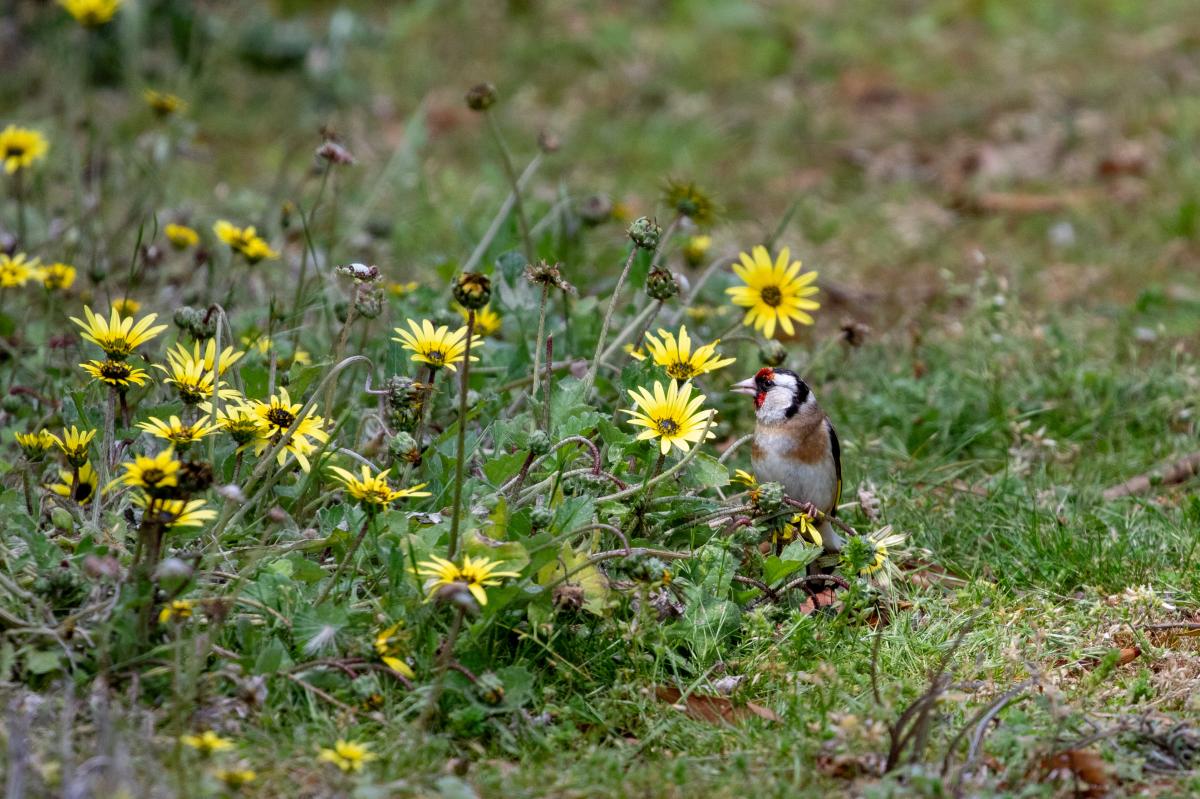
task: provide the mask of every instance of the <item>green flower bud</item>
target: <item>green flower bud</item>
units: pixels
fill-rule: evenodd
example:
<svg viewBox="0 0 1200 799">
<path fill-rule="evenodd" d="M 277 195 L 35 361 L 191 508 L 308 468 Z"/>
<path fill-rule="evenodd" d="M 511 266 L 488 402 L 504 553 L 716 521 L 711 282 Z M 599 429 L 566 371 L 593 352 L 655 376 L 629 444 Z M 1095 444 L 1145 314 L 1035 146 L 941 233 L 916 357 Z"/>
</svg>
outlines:
<svg viewBox="0 0 1200 799">
<path fill-rule="evenodd" d="M 653 299 L 664 301 L 679 294 L 680 286 L 674 275 L 668 270 L 656 266 L 648 273 L 646 285 L 646 292 Z"/>
<path fill-rule="evenodd" d="M 53 525 L 58 530 L 68 533 L 73 532 L 74 521 L 71 513 L 63 507 L 54 506 L 50 513 L 50 518 Z"/>
<path fill-rule="evenodd" d="M 662 233 L 662 229 L 652 220 L 647 217 L 640 217 L 631 224 L 628 234 L 637 247 L 647 250 L 653 250 L 657 248 Z"/>
<path fill-rule="evenodd" d="M 535 456 L 540 456 L 545 454 L 550 450 L 551 442 L 549 435 L 543 430 L 536 430 L 530 433 L 528 444 L 531 451 Z"/>
<path fill-rule="evenodd" d="M 764 516 L 774 515 L 782 510 L 785 493 L 782 485 L 776 482 L 765 482 L 760 484 L 750 491 L 751 502 L 757 515 Z"/>
<path fill-rule="evenodd" d="M 383 292 L 379 286 L 358 290 L 355 295 L 354 302 L 356 313 L 360 316 L 367 319 L 373 319 L 379 316 L 383 308 Z"/>
<path fill-rule="evenodd" d="M 9 414 L 15 414 L 19 412 L 23 405 L 20 395 L 6 394 L 0 404 L 4 411 Z"/>
<path fill-rule="evenodd" d="M 389 452 L 395 460 L 406 463 L 416 463 L 420 458 L 420 452 L 415 439 L 410 433 L 402 431 L 391 437 L 388 443 Z"/>
<path fill-rule="evenodd" d="M 552 525 L 555 514 L 552 508 L 544 506 L 540 506 L 533 509 L 531 513 L 531 525 L 535 531 L 545 530 Z"/>
<path fill-rule="evenodd" d="M 771 367 L 777 367 L 782 365 L 786 359 L 787 353 L 785 346 L 778 339 L 768 339 L 760 346 L 759 353 L 760 362 L 764 365 Z"/>
</svg>

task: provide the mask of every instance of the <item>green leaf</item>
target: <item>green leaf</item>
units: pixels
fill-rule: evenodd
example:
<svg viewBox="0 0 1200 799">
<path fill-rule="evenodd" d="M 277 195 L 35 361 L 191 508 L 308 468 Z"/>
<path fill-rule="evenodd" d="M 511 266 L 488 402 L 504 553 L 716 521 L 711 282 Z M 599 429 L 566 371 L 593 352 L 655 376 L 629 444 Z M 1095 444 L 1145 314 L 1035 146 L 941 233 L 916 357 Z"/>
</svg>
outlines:
<svg viewBox="0 0 1200 799">
<path fill-rule="evenodd" d="M 268 644 L 259 651 L 254 664 L 253 671 L 257 674 L 277 673 L 282 665 L 287 653 L 281 642 L 273 637 Z"/>
<path fill-rule="evenodd" d="M 56 671 L 60 668 L 61 661 L 59 653 L 55 651 L 43 651 L 39 650 L 28 653 L 25 658 L 25 667 L 31 674 L 38 675 L 47 674 Z"/>
<path fill-rule="evenodd" d="M 704 453 L 697 453 L 688 466 L 685 483 L 692 486 L 701 487 L 722 487 L 728 485 L 730 481 L 728 469 L 715 458 Z"/>
</svg>

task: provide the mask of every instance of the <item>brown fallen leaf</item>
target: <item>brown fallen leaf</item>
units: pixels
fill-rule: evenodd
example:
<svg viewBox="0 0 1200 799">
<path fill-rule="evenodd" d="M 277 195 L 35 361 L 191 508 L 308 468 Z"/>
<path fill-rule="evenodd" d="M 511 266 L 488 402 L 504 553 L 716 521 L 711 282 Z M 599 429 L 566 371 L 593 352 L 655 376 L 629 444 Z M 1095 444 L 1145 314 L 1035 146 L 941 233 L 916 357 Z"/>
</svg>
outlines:
<svg viewBox="0 0 1200 799">
<path fill-rule="evenodd" d="M 673 686 L 658 686 L 655 690 L 658 699 L 669 704 L 678 706 L 690 717 L 696 720 L 717 724 L 725 723 L 735 724 L 755 717 L 771 721 L 781 721 L 780 717 L 773 711 L 750 701 L 743 705 L 735 704 L 727 698 L 692 693 L 685 698 L 679 690 Z"/>
<path fill-rule="evenodd" d="M 1039 765 L 1040 781 L 1052 780 L 1059 781 L 1067 779 L 1086 784 L 1087 790 L 1075 794 L 1080 796 L 1099 797 L 1107 793 L 1109 785 L 1109 776 L 1107 767 L 1102 758 L 1094 752 L 1083 750 L 1068 750 L 1042 759 Z"/>
</svg>

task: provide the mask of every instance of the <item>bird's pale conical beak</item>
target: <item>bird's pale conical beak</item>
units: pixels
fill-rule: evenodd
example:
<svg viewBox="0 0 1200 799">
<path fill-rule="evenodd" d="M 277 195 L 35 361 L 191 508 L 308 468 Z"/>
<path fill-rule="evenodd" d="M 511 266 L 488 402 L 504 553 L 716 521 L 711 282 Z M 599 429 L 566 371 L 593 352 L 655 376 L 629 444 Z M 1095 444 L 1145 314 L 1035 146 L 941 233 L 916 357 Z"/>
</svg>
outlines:
<svg viewBox="0 0 1200 799">
<path fill-rule="evenodd" d="M 757 395 L 758 391 L 756 383 L 753 377 L 731 385 L 731 390 L 736 393 L 752 396 Z"/>
</svg>

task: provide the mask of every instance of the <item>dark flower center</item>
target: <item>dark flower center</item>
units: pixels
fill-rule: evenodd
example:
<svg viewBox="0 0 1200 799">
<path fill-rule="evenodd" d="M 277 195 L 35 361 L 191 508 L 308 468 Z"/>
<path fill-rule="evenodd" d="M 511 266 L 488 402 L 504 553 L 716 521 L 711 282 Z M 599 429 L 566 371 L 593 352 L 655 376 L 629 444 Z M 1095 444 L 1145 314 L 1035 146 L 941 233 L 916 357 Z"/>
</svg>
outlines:
<svg viewBox="0 0 1200 799">
<path fill-rule="evenodd" d="M 18 144 L 10 144 L 5 147 L 4 154 L 4 158 L 18 158 L 22 156 L 26 153 L 26 148 Z"/>
<path fill-rule="evenodd" d="M 686 380 L 694 375 L 695 371 L 691 363 L 678 362 L 669 365 L 666 370 L 669 376 L 673 378 Z"/>
<path fill-rule="evenodd" d="M 72 494 L 73 498 L 76 502 L 81 504 L 86 501 L 91 497 L 93 490 L 92 484 L 85 481 L 79 481 L 74 487 Z"/>
<path fill-rule="evenodd" d="M 166 475 L 161 469 L 155 468 L 151 468 L 143 471 L 141 475 L 142 482 L 148 486 L 155 486 L 160 482 L 165 479 Z"/>
<path fill-rule="evenodd" d="M 431 360 L 437 363 L 443 363 L 446 357 L 446 353 L 439 350 L 429 350 L 426 356 Z"/>
<path fill-rule="evenodd" d="M 671 419 L 663 419 L 656 422 L 660 435 L 667 436 L 671 436 L 677 433 L 679 429 L 679 426 L 677 422 Z"/>
<path fill-rule="evenodd" d="M 767 286 L 762 289 L 760 294 L 763 302 L 772 307 L 776 307 L 780 305 L 782 301 L 782 294 L 780 290 L 777 286 Z"/>
<path fill-rule="evenodd" d="M 109 361 L 102 364 L 99 371 L 104 379 L 118 381 L 129 379 L 132 370 L 125 363 L 114 361 Z"/>
<path fill-rule="evenodd" d="M 294 422 L 296 417 L 284 408 L 276 407 L 267 411 L 266 416 L 267 420 L 273 425 L 283 430 L 289 429 Z"/>
</svg>

